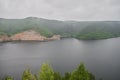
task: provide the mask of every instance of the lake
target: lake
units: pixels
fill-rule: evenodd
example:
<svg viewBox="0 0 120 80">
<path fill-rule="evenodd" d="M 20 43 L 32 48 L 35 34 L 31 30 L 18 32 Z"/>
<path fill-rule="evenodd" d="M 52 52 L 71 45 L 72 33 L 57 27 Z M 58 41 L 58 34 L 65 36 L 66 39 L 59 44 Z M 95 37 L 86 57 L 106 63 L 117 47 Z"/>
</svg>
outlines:
<svg viewBox="0 0 120 80">
<path fill-rule="evenodd" d="M 55 71 L 59 71 L 62 75 L 63 74 L 66 72 L 70 72 L 76 68 L 79 64 L 80 62 L 84 62 L 85 65 L 87 69 L 95 75 L 97 79 L 102 78 L 104 79 L 102 80 L 120 80 L 120 38 L 116 38 L 101 40 L 93 40 L 85 41 L 79 40 L 72 38 L 66 38 L 68 39 L 56 40 L 58 41 L 42 42 L 14 42 L 0 43 L 0 76 L 2 76 L 6 74 L 14 76 L 16 80 L 19 80 L 24 69 L 25 69 L 29 67 L 32 71 L 34 73 L 38 73 L 40 69 L 41 64 L 45 62 L 50 63 Z"/>
</svg>

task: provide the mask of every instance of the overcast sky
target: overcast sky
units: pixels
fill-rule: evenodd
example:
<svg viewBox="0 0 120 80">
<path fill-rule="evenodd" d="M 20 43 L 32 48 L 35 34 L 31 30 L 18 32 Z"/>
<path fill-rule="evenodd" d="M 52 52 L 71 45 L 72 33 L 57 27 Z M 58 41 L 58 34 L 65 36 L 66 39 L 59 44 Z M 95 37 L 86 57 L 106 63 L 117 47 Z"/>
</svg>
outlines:
<svg viewBox="0 0 120 80">
<path fill-rule="evenodd" d="M 65 20 L 120 20 L 120 0 L 0 0 L 0 17 L 3 18 L 23 18 L 31 16 L 33 17 L 37 17 L 50 19 Z"/>
</svg>

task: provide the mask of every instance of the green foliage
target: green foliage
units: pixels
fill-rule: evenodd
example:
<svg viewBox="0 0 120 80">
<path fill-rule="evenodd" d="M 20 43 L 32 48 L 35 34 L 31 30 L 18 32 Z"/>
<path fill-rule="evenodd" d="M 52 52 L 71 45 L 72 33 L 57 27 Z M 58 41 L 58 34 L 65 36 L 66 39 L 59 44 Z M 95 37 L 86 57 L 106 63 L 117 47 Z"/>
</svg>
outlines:
<svg viewBox="0 0 120 80">
<path fill-rule="evenodd" d="M 64 75 L 63 80 L 70 80 L 71 74 L 69 73 L 65 73 L 65 77 Z"/>
<path fill-rule="evenodd" d="M 35 76 L 31 73 L 30 69 L 28 69 L 24 71 L 22 76 L 22 80 L 36 80 Z"/>
<path fill-rule="evenodd" d="M 99 39 L 103 39 L 116 37 L 120 37 L 120 21 L 81 21 L 83 22 L 75 21 L 64 21 L 50 20 L 39 18 L 31 17 L 27 17 L 29 18 L 21 19 L 2 19 L 1 17 L 0 22 L 0 35 L 8 34 L 6 35 L 10 36 L 12 35 L 26 30 L 33 29 L 37 31 L 42 35 L 47 37 L 51 37 L 52 35 L 57 34 L 61 35 L 63 37 L 75 37 L 79 39 L 91 40 L 96 39 L 94 40 Z"/>
<path fill-rule="evenodd" d="M 0 35 L 6 35 L 6 33 L 2 32 L 0 32 Z"/>
<path fill-rule="evenodd" d="M 70 80 L 89 80 L 89 76 L 88 72 L 85 68 L 84 64 L 80 64 L 78 68 L 74 71 L 73 71 L 71 75 Z"/>
<path fill-rule="evenodd" d="M 54 80 L 62 80 L 62 78 L 59 72 L 54 72 Z"/>
<path fill-rule="evenodd" d="M 42 80 L 54 80 L 54 71 L 53 71 L 51 66 L 48 64 L 46 64 L 44 63 L 41 68 L 39 74 L 39 79 Z"/>
<path fill-rule="evenodd" d="M 81 64 L 80 64 L 76 70 L 71 73 L 70 80 L 95 80 L 95 78 L 92 74 L 87 71 L 83 63 Z"/>
<path fill-rule="evenodd" d="M 38 32 L 42 35 L 48 37 L 52 37 L 53 35 L 53 33 L 49 30 L 47 28 L 41 27 L 43 28 L 39 28 L 33 29 Z"/>
<path fill-rule="evenodd" d="M 66 74 L 62 77 L 59 72 L 54 72 L 52 68 L 49 64 L 44 63 L 44 65 L 43 63 L 40 69 L 40 72 L 38 74 L 34 75 L 31 73 L 30 69 L 26 69 L 23 73 L 22 78 L 22 80 L 95 80 L 95 79 L 94 75 L 87 71 L 83 63 L 80 64 L 77 69 L 76 68 L 73 72 L 69 73 L 64 73 Z M 0 79 L 1 80 L 14 80 L 12 77 L 8 76 L 3 79 Z"/>
<path fill-rule="evenodd" d="M 110 33 L 104 32 L 100 31 L 102 32 L 94 32 L 84 33 L 77 35 L 77 38 L 80 39 L 87 40 L 91 40 L 104 39 L 110 38 L 114 37 L 114 35 Z"/>
<path fill-rule="evenodd" d="M 1 80 L 14 80 L 14 78 L 10 76 L 5 76 L 4 78 L 0 79 Z"/>
<path fill-rule="evenodd" d="M 95 80 L 95 76 L 91 73 L 88 73 L 89 77 L 89 80 Z"/>
</svg>

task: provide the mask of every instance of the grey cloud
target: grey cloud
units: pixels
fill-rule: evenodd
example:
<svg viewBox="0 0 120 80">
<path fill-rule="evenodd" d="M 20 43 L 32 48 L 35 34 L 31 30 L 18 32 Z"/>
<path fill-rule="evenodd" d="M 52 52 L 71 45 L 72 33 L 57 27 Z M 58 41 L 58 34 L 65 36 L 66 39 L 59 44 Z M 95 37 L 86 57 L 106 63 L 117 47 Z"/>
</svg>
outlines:
<svg viewBox="0 0 120 80">
<path fill-rule="evenodd" d="M 79 0 L 73 0 L 75 1 L 71 0 L 51 0 L 53 1 L 49 0 L 45 0 L 46 2 L 47 3 L 56 8 L 61 9 L 71 9 L 75 8 L 80 5 Z"/>
<path fill-rule="evenodd" d="M 120 6 L 120 0 L 111 0 L 110 3 L 112 5 L 116 6 Z"/>
<path fill-rule="evenodd" d="M 21 18 L 29 16 L 41 17 L 50 19 L 67 20 L 120 20 L 120 15 L 119 17 L 120 11 L 120 0 L 0 0 L 0 17 L 11 18 Z"/>
</svg>

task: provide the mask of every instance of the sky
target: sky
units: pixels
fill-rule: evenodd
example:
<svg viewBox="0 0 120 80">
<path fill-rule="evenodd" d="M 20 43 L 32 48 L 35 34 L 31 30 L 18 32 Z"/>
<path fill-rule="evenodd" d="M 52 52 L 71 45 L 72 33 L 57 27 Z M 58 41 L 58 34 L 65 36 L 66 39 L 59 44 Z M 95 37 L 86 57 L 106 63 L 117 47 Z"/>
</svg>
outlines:
<svg viewBox="0 0 120 80">
<path fill-rule="evenodd" d="M 70 20 L 87 21 L 91 21 L 99 20 L 97 21 L 106 20 L 120 20 L 120 0 L 0 0 L 0 18 L 8 18 L 13 19 L 17 18 L 34 17 L 44 18 L 48 19 L 65 20 Z"/>
</svg>

